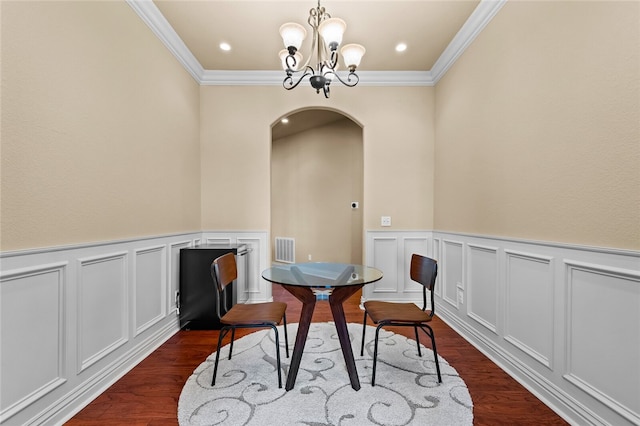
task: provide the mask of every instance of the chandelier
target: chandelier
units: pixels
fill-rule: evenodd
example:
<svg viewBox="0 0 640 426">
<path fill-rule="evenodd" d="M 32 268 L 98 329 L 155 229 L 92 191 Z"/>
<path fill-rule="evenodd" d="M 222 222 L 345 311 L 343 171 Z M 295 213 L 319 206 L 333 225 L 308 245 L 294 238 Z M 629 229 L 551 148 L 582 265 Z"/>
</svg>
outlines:
<svg viewBox="0 0 640 426">
<path fill-rule="evenodd" d="M 308 23 L 313 29 L 313 36 L 310 54 L 305 63 L 302 65 L 303 57 L 299 50 L 306 36 L 307 32 L 302 25 L 295 23 L 286 23 L 279 28 L 286 49 L 282 50 L 279 54 L 286 76 L 283 82 L 283 87 L 288 90 L 295 88 L 308 76 L 311 85 L 319 94 L 321 89 L 327 99 L 330 95 L 330 85 L 334 79 L 349 87 L 353 87 L 359 83 L 359 77 L 355 72 L 365 52 L 365 48 L 358 44 L 348 44 L 343 46 L 341 50 L 342 61 L 348 70 L 348 75 L 344 81 L 338 74 L 339 60 L 338 48 L 341 43 L 346 24 L 342 19 L 332 18 L 320 4 L 320 0 L 318 0 L 318 6 L 310 10 L 309 14 Z M 315 70 L 310 64 L 315 57 Z"/>
</svg>

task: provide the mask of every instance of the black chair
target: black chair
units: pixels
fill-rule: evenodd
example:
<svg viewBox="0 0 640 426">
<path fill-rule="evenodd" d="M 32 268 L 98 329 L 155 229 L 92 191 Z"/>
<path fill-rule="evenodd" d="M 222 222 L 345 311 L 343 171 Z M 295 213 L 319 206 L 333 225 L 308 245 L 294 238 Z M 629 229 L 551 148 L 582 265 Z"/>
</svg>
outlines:
<svg viewBox="0 0 640 426">
<path fill-rule="evenodd" d="M 438 382 L 442 382 L 434 334 L 432 329 L 428 324 L 433 318 L 435 313 L 434 288 L 437 272 L 437 261 L 417 254 L 413 254 L 411 259 L 410 276 L 413 281 L 420 283 L 423 287 L 423 306 L 421 310 L 413 303 L 402 303 L 378 301 L 368 301 L 364 303 L 364 314 L 361 353 L 364 356 L 364 349 L 367 314 L 377 326 L 375 335 L 373 361 L 372 386 L 375 386 L 375 381 L 379 331 L 384 326 L 406 326 L 414 328 L 418 351 L 418 355 L 422 357 L 418 332 L 418 328 L 430 337 L 435 360 Z M 431 310 L 427 312 L 427 289 L 430 293 Z"/>
<path fill-rule="evenodd" d="M 217 347 L 212 383 L 214 387 L 216 378 L 221 345 L 225 336 L 231 331 L 231 340 L 228 359 L 231 359 L 236 328 L 262 328 L 271 327 L 275 333 L 275 340 L 278 380 L 278 387 L 282 387 L 280 359 L 278 324 L 283 320 L 284 328 L 286 356 L 289 357 L 287 329 L 286 324 L 286 303 L 276 302 L 236 304 L 230 309 L 224 305 L 226 313 L 221 316 L 221 304 L 227 302 L 223 292 L 237 277 L 237 268 L 234 253 L 228 253 L 214 260 L 211 266 L 211 273 L 220 301 L 216 306 L 216 312 L 222 327 L 220 331 Z"/>
</svg>

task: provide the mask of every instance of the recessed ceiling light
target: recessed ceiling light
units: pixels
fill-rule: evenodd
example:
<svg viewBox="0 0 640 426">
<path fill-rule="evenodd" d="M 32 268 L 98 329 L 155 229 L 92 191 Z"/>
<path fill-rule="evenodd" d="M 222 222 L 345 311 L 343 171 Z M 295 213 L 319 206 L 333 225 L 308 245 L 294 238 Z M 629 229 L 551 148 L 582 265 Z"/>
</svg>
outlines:
<svg viewBox="0 0 640 426">
<path fill-rule="evenodd" d="M 281 121 L 281 123 L 286 124 L 290 121 L 289 120 L 288 118 L 283 118 Z"/>
<path fill-rule="evenodd" d="M 225 42 L 221 42 L 219 46 L 221 50 L 225 51 L 229 51 L 231 50 L 231 46 L 227 43 Z"/>
<path fill-rule="evenodd" d="M 407 45 L 404 43 L 400 43 L 396 45 L 395 50 L 398 52 L 403 52 L 407 49 Z"/>
</svg>

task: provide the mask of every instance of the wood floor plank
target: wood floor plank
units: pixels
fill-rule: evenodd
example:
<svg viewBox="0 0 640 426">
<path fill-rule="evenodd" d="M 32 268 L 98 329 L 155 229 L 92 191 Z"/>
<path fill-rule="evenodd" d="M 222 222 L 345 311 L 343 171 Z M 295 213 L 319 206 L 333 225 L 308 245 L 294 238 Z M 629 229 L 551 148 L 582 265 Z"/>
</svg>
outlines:
<svg viewBox="0 0 640 426">
<path fill-rule="evenodd" d="M 213 352 L 218 336 L 218 331 L 200 330 L 196 331 L 180 331 L 70 420 L 67 425 L 95 426 L 112 425 L 143 426 L 164 426 L 177 424 L 177 404 L 183 386 L 195 368 L 199 365 Z M 437 317 L 432 323 L 440 355 L 456 369 L 467 385 L 474 404 L 474 425 L 567 425 L 565 421 L 466 341 Z M 288 303 L 287 318 L 289 323 L 299 322 L 301 303 L 279 286 L 273 285 L 273 298 Z M 361 323 L 363 314 L 359 306 L 361 293 L 359 291 L 345 302 L 344 307 L 347 322 Z M 324 322 L 333 320 L 328 302 L 317 302 L 312 322 Z M 412 329 L 390 328 L 394 332 L 413 338 Z M 237 336 L 242 336 L 256 330 L 239 330 Z M 424 346 L 429 346 L 428 341 L 423 341 Z M 223 344 L 228 343 L 228 336 Z"/>
</svg>

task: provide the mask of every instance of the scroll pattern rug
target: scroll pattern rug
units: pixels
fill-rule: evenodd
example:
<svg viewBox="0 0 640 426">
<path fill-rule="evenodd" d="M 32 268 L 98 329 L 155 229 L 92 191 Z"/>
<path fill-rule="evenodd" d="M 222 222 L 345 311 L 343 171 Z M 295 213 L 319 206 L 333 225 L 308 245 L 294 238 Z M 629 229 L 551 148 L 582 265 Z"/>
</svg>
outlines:
<svg viewBox="0 0 640 426">
<path fill-rule="evenodd" d="M 443 383 L 438 384 L 432 350 L 422 347 L 422 357 L 418 357 L 415 341 L 394 333 L 382 330 L 380 334 L 376 380 L 376 387 L 371 386 L 373 342 L 375 328 L 368 325 L 364 356 L 360 356 L 362 324 L 349 323 L 348 327 L 361 385 L 359 392 L 351 388 L 334 323 L 312 323 L 294 389 L 288 392 L 283 389 L 290 362 L 281 346 L 281 359 L 283 371 L 283 388 L 278 389 L 273 330 L 260 330 L 235 341 L 232 360 L 228 360 L 228 345 L 221 349 L 216 386 L 211 386 L 215 352 L 193 372 L 183 388 L 178 405 L 178 421 L 181 426 L 196 425 L 262 425 L 351 426 L 376 425 L 473 425 L 472 402 L 467 387 L 456 371 L 443 358 L 439 357 Z M 298 323 L 288 325 L 291 349 L 295 340 Z M 284 340 L 281 326 L 279 326 L 281 345 Z"/>
</svg>

